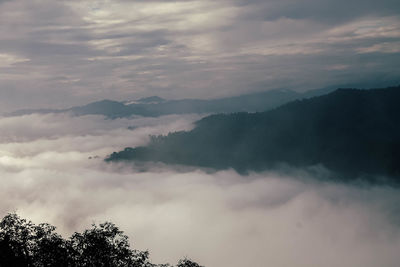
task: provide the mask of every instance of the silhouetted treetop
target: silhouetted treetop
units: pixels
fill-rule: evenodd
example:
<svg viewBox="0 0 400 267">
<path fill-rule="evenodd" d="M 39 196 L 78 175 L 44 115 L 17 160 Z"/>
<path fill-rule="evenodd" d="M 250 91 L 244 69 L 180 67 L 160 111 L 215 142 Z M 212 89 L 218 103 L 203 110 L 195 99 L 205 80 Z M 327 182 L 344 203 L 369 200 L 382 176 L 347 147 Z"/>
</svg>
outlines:
<svg viewBox="0 0 400 267">
<path fill-rule="evenodd" d="M 128 237 L 112 223 L 108 222 L 97 225 L 93 224 L 91 228 L 86 230 L 81 233 L 75 233 L 68 239 L 63 239 L 60 235 L 55 232 L 55 227 L 45 223 L 36 225 L 31 222 L 21 218 L 15 214 L 9 214 L 4 217 L 0 223 L 0 267 L 19 266 L 33 266 L 37 267 L 48 266 L 77 266 L 98 267 L 98 266 L 109 267 L 173 267 L 168 264 L 154 264 L 149 261 L 149 255 L 148 251 L 142 251 L 131 249 L 128 241 Z M 186 259 L 179 261 L 178 266 L 182 267 L 201 266 L 196 263 Z"/>
</svg>

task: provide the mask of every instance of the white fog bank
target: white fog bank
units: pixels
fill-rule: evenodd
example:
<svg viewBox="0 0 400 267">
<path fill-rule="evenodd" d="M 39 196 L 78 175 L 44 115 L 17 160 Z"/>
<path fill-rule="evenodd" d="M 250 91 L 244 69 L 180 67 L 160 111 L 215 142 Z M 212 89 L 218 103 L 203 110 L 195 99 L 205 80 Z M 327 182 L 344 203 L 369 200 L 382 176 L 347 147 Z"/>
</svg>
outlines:
<svg viewBox="0 0 400 267">
<path fill-rule="evenodd" d="M 141 173 L 130 166 L 103 163 L 104 156 L 123 147 L 141 145 L 147 143 L 149 134 L 164 134 L 170 131 L 191 129 L 198 116 L 168 116 L 150 119 L 138 118 L 130 119 L 106 120 L 98 116 L 72 117 L 60 115 L 34 115 L 10 118 L 0 118 L 0 197 L 0 216 L 16 211 L 20 215 L 36 223 L 47 222 L 57 226 L 59 232 L 65 235 L 88 228 L 94 222 L 112 221 L 129 236 L 132 247 L 143 250 L 148 249 L 152 260 L 159 263 L 167 262 L 176 263 L 178 259 L 187 256 L 207 267 L 282 266 L 354 267 L 397 266 L 400 261 L 400 191 L 394 188 L 370 186 L 360 187 L 349 185 L 318 182 L 301 172 L 290 177 L 274 172 L 242 176 L 231 170 L 208 173 L 201 170 L 179 172 L 171 168 L 157 166 Z"/>
</svg>

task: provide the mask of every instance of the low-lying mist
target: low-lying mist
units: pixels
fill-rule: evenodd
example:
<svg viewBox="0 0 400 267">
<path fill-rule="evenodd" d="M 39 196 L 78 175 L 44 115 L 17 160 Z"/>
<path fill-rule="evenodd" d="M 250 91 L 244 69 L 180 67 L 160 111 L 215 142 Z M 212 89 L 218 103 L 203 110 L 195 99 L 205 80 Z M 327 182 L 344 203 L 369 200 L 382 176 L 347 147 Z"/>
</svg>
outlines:
<svg viewBox="0 0 400 267">
<path fill-rule="evenodd" d="M 364 266 L 397 266 L 400 259 L 400 193 L 398 189 L 382 186 L 341 184 L 314 179 L 310 173 L 300 170 L 252 173 L 244 177 L 231 170 L 212 172 L 196 169 L 182 171 L 163 165 L 146 166 L 146 172 L 127 164 L 107 164 L 102 160 L 110 153 L 128 146 L 144 145 L 148 140 L 148 134 L 165 134 L 171 131 L 192 129 L 194 121 L 201 117 L 194 115 L 106 120 L 98 116 L 71 117 L 64 114 L 50 114 L 0 118 L 0 170 L 1 188 L 0 216 L 16 211 L 19 215 L 37 223 L 48 222 L 58 227 L 58 231 L 66 235 L 85 229 L 93 222 L 112 221 L 127 234 L 133 247 L 141 250 L 149 249 L 152 261 L 173 263 L 185 255 L 208 267 L 279 266 Z"/>
</svg>

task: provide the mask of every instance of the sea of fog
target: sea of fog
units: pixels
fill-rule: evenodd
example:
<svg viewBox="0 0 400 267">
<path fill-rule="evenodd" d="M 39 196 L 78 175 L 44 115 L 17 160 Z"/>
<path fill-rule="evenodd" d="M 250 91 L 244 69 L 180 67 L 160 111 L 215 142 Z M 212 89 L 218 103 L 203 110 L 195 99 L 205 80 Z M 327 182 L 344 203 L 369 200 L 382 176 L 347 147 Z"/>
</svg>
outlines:
<svg viewBox="0 0 400 267">
<path fill-rule="evenodd" d="M 155 164 L 138 167 L 131 164 L 109 164 L 102 160 L 109 154 L 125 147 L 147 144 L 150 134 L 165 134 L 171 131 L 190 130 L 200 115 L 175 115 L 156 118 L 138 118 L 107 120 L 100 116 L 72 117 L 66 114 L 48 115 L 31 115 L 16 117 L 0 117 L 0 217 L 12 211 L 36 223 L 47 222 L 53 224 L 65 237 L 76 231 L 87 229 L 93 223 L 112 221 L 129 236 L 132 247 L 142 250 L 149 249 L 151 260 L 156 263 L 176 263 L 178 259 L 186 256 L 208 267 L 320 266 L 363 267 L 373 266 L 398 267 L 400 260 L 400 193 L 398 189 L 383 186 L 353 185 L 319 182 L 304 171 L 252 173 L 243 177 L 232 170 L 214 172 L 194 168 L 188 169 Z"/>
</svg>

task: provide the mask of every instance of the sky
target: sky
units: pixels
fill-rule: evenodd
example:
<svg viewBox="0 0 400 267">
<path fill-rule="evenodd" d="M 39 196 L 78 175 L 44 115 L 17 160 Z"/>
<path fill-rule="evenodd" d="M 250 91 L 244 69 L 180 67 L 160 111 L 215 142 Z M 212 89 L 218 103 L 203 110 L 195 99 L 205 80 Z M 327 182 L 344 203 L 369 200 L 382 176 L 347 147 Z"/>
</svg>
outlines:
<svg viewBox="0 0 400 267">
<path fill-rule="evenodd" d="M 111 164 L 103 162 L 103 158 L 110 153 L 121 149 L 128 144 L 134 146 L 146 144 L 150 134 L 164 134 L 176 130 L 188 130 L 193 128 L 193 122 L 199 119 L 198 115 L 172 115 L 155 118 L 126 118 L 107 120 L 100 116 L 88 116 L 78 117 L 65 114 L 34 114 L 16 117 L 0 117 L 0 126 L 2 133 L 0 137 L 0 218 L 11 211 L 37 224 L 44 222 L 51 223 L 66 238 L 74 232 L 88 229 L 92 223 L 113 222 L 128 236 L 133 249 L 149 250 L 151 262 L 176 264 L 179 259 L 186 256 L 207 267 L 277 266 L 322 267 L 397 267 L 400 260 L 400 198 L 399 189 L 388 186 L 345 184 L 317 181 L 308 171 L 291 169 L 250 174 L 244 177 L 232 170 L 212 172 L 194 168 L 183 169 L 159 164 L 151 164 L 147 166 L 135 166 L 131 164 Z M 322 174 L 328 171 L 316 168 L 313 172 Z"/>
<path fill-rule="evenodd" d="M 0 0 L 0 113 L 23 108 L 64 108 L 103 99 L 124 100 L 155 95 L 170 99 L 185 98 L 214 98 L 279 88 L 301 91 L 329 86 L 341 86 L 376 87 L 400 84 L 400 2 L 396 0 L 222 0 L 215 1 L 205 0 L 182 1 L 129 0 Z"/>
</svg>

